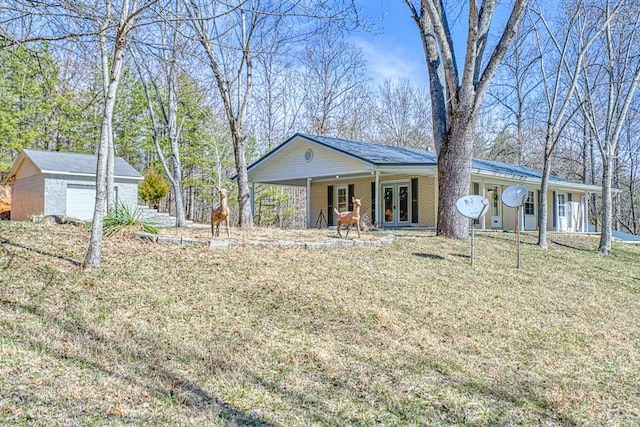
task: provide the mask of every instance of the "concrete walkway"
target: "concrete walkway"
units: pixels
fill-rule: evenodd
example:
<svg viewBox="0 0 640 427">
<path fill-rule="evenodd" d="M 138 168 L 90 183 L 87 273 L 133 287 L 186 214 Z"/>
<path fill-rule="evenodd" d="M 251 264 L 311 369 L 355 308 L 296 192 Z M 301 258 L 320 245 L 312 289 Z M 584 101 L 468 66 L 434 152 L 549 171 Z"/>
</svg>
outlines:
<svg viewBox="0 0 640 427">
<path fill-rule="evenodd" d="M 628 233 L 621 232 L 617 231 L 613 231 L 612 233 L 612 237 L 617 240 L 625 243 L 636 244 L 640 244 L 640 236 Z"/>
<path fill-rule="evenodd" d="M 640 236 L 629 233 L 622 232 L 618 231 L 613 231 L 612 234 L 613 239 L 624 243 L 635 244 L 640 244 Z M 589 225 L 589 232 L 594 232 L 593 225 Z M 601 233 L 599 231 L 595 233 Z"/>
</svg>

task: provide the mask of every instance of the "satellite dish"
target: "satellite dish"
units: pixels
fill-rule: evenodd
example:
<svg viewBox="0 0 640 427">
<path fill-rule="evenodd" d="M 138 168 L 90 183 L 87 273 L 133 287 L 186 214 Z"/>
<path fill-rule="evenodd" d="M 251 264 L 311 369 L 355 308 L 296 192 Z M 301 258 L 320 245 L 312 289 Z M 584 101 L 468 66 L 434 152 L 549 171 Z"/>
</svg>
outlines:
<svg viewBox="0 0 640 427">
<path fill-rule="evenodd" d="M 485 197 L 478 195 L 468 195 L 457 200 L 456 205 L 457 210 L 465 217 L 475 220 L 483 216 L 487 211 L 489 207 L 489 201 Z M 475 245 L 474 241 L 475 227 L 475 221 L 471 221 L 471 265 L 474 266 L 474 259 Z"/>
<path fill-rule="evenodd" d="M 525 203 L 528 198 L 528 191 L 525 186 L 519 185 L 513 185 L 508 187 L 503 191 L 502 196 L 502 203 L 509 207 L 516 208 L 521 206 Z"/>
<path fill-rule="evenodd" d="M 477 219 L 484 215 L 488 209 L 489 205 L 489 201 L 485 198 L 479 195 L 468 195 L 470 196 L 465 196 L 459 199 L 456 204 L 457 210 L 464 216 L 471 219 Z"/>
</svg>

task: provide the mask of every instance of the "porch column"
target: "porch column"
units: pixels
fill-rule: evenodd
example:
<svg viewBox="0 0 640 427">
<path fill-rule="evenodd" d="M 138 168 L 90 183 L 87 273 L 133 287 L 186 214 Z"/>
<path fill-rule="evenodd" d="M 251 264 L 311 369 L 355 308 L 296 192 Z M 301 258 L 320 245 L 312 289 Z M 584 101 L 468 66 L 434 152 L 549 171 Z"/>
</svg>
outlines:
<svg viewBox="0 0 640 427">
<path fill-rule="evenodd" d="M 583 197 L 583 210 L 584 208 L 583 215 L 584 227 L 583 231 L 587 233 L 589 232 L 589 199 L 590 193 L 585 193 Z"/>
<path fill-rule="evenodd" d="M 253 182 L 251 183 L 250 196 L 250 203 L 251 213 L 252 219 L 255 218 L 255 183 Z"/>
<path fill-rule="evenodd" d="M 481 181 L 482 191 L 482 197 L 485 198 L 486 198 L 486 185 L 484 180 Z M 482 230 L 486 230 L 486 212 L 485 215 L 482 219 Z M 489 210 L 488 208 L 487 213 Z"/>
<path fill-rule="evenodd" d="M 306 183 L 306 228 L 309 229 L 311 228 L 311 178 L 307 178 Z"/>
<path fill-rule="evenodd" d="M 376 219 L 375 217 L 376 227 L 381 228 L 381 221 L 380 211 L 381 209 L 379 201 L 379 179 L 380 175 L 378 170 L 376 170 L 375 173 L 375 207 L 376 205 L 375 213 Z"/>
</svg>

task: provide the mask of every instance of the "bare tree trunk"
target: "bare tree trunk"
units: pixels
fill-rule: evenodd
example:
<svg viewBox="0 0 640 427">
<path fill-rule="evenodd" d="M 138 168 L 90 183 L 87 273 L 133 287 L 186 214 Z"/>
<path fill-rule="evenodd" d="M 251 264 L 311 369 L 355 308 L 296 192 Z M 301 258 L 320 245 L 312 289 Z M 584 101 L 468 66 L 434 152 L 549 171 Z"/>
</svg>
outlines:
<svg viewBox="0 0 640 427">
<path fill-rule="evenodd" d="M 516 121 L 517 131 L 518 157 L 518 164 L 520 165 L 524 164 L 524 145 L 523 128 L 524 124 L 523 115 L 523 107 L 524 101 L 521 94 L 520 95 L 520 88 L 518 91 L 518 101 Z"/>
<path fill-rule="evenodd" d="M 109 134 L 108 148 L 107 155 L 107 169 L 106 180 L 107 202 L 106 206 L 107 212 L 112 212 L 115 206 L 115 189 L 114 176 L 115 172 L 114 168 L 115 158 L 115 151 L 113 135 L 113 127 L 111 127 Z"/>
<path fill-rule="evenodd" d="M 598 26 L 596 25 L 592 32 L 587 32 L 585 23 L 591 19 L 589 12 L 584 5 L 579 5 L 574 9 L 567 11 L 570 18 L 565 27 L 560 40 L 554 29 L 550 28 L 542 15 L 538 12 L 542 23 L 547 32 L 548 38 L 546 42 L 541 41 L 538 32 L 535 33 L 538 47 L 541 56 L 540 65 L 545 105 L 547 112 L 545 136 L 544 164 L 541 188 L 540 213 L 538 221 L 539 231 L 538 244 L 542 249 L 548 246 L 546 236 L 548 183 L 550 176 L 550 164 L 553 153 L 563 131 L 577 111 L 572 105 L 573 99 L 576 95 L 583 64 L 590 48 L 605 30 L 606 26 L 613 17 L 617 8 Z M 552 75 L 547 74 L 545 57 L 550 53 L 546 48 L 549 43 L 556 51 L 559 56 L 551 67 Z M 569 58 L 570 49 L 575 44 L 577 48 L 576 56 Z M 572 38 L 577 38 L 576 42 L 572 43 Z M 577 30 L 577 35 L 571 32 Z"/>
<path fill-rule="evenodd" d="M 182 183 L 182 169 L 180 157 L 179 134 L 177 126 L 178 102 L 176 94 L 175 57 L 169 59 L 168 84 L 168 127 L 169 139 L 171 150 L 171 159 L 173 175 L 171 181 L 173 188 L 175 198 L 176 218 L 176 227 L 183 227 L 185 223 L 184 197 Z"/>
<path fill-rule="evenodd" d="M 490 93 L 501 106 L 514 116 L 516 133 L 515 140 L 517 147 L 516 159 L 518 165 L 522 165 L 526 162 L 525 155 L 526 140 L 525 131 L 525 125 L 527 121 L 535 122 L 533 115 L 525 113 L 530 96 L 537 93 L 538 84 L 535 80 L 539 78 L 532 70 L 540 59 L 540 55 L 529 45 L 530 28 L 524 28 L 520 26 L 514 38 L 511 51 L 500 66 L 506 71 Z M 502 132 L 506 133 L 508 127 L 513 124 L 508 120 Z"/>
<path fill-rule="evenodd" d="M 177 60 L 178 30 L 170 28 L 170 36 L 164 39 L 164 28 L 162 28 L 163 39 L 167 42 L 162 53 L 162 59 L 166 76 L 167 94 L 166 104 L 161 90 L 156 82 L 152 81 L 157 103 L 161 106 L 163 120 L 162 125 L 168 137 L 170 150 L 170 158 L 168 162 L 160 143 L 161 125 L 155 116 L 153 101 L 149 92 L 148 84 L 142 72 L 142 64 L 135 58 L 145 96 L 153 130 L 153 140 L 156 151 L 165 173 L 172 187 L 176 221 L 176 227 L 183 227 L 186 223 L 184 192 L 182 178 L 183 174 L 180 149 L 181 133 L 178 124 L 178 109 L 179 105 L 176 85 L 178 81 L 177 74 Z"/>
<path fill-rule="evenodd" d="M 120 76 L 123 63 L 124 53 L 124 47 L 123 42 L 116 42 L 114 53 L 113 63 L 106 96 L 104 106 L 100 140 L 97 155 L 96 192 L 96 200 L 92 226 L 92 232 L 89 247 L 82 267 L 86 270 L 96 269 L 101 267 L 101 262 L 104 218 L 107 201 L 107 176 L 108 170 L 107 166 L 109 146 L 109 137 L 112 127 L 113 113 Z M 127 10 L 124 6 L 122 10 Z"/>
<path fill-rule="evenodd" d="M 548 247 L 547 236 L 548 206 L 546 202 L 548 199 L 548 185 L 550 176 L 551 164 L 551 155 L 545 155 L 544 158 L 543 170 L 541 183 L 539 207 L 538 228 L 539 228 L 538 245 L 542 248 L 546 249 Z"/>
<path fill-rule="evenodd" d="M 596 184 L 596 180 L 595 149 L 595 142 L 593 138 L 590 138 L 590 162 L 591 180 L 591 184 L 594 185 Z M 591 199 L 591 217 L 593 222 L 594 228 L 594 232 L 598 232 L 598 214 L 597 205 L 598 199 L 596 194 L 592 192 Z"/>
<path fill-rule="evenodd" d="M 184 226 L 185 221 L 184 205 L 182 183 L 182 171 L 179 151 L 177 126 L 176 122 L 177 108 L 177 102 L 173 87 L 173 83 L 169 83 L 169 100 L 165 117 L 165 125 L 169 135 L 171 154 L 171 166 L 170 168 L 163 151 L 160 142 L 159 137 L 161 130 L 153 108 L 153 104 L 147 83 L 143 76 L 140 66 L 138 66 L 142 84 L 144 91 L 148 110 L 152 125 L 153 132 L 152 137 L 155 149 L 164 171 L 171 184 L 173 197 L 172 201 L 175 202 L 176 218 L 176 227 Z M 156 86 L 155 90 L 158 101 L 162 103 L 160 96 L 160 92 Z"/>
<path fill-rule="evenodd" d="M 603 171 L 602 194 L 603 212 L 601 238 L 599 248 L 600 253 L 607 255 L 612 253 L 611 245 L 614 208 L 613 204 L 612 187 L 616 164 L 620 135 L 640 80 L 640 60 L 636 54 L 637 37 L 639 33 L 637 3 L 620 1 L 611 9 L 610 3 L 606 2 L 603 25 L 606 37 L 601 50 L 594 55 L 594 62 L 602 60 L 601 67 L 604 71 L 591 80 L 589 71 L 594 64 L 584 67 L 583 73 L 585 82 L 583 90 L 585 94 L 580 94 L 580 105 L 584 110 L 587 121 L 601 154 Z M 635 25 L 629 25 L 625 22 L 612 20 L 618 10 L 628 6 L 635 9 L 626 9 L 625 12 L 635 14 Z"/>
<path fill-rule="evenodd" d="M 516 0 L 513 4 L 509 18 L 495 47 L 485 58 L 485 50 L 492 20 L 498 0 L 482 0 L 479 10 L 477 2 L 468 2 L 469 16 L 465 60 L 461 77 L 458 70 L 449 23 L 445 9 L 445 2 L 432 0 L 421 0 L 418 7 L 413 0 L 405 0 L 420 33 L 425 54 L 430 81 L 434 140 L 438 157 L 439 193 L 437 227 L 438 235 L 464 240 L 468 238 L 467 219 L 458 213 L 455 206 L 458 198 L 468 194 L 470 183 L 470 168 L 473 142 L 469 135 L 477 120 L 477 115 L 483 99 L 500 63 L 504 57 L 528 4 L 528 0 Z"/>
<path fill-rule="evenodd" d="M 599 246 L 599 253 L 606 255 L 611 255 L 612 227 L 612 174 L 613 160 L 611 155 L 607 161 L 603 161 L 602 188 L 603 212 L 601 236 Z"/>
<path fill-rule="evenodd" d="M 634 234 L 638 235 L 638 218 L 636 196 L 636 184 L 638 164 L 637 163 L 638 152 L 634 148 L 632 141 L 632 130 L 631 121 L 627 119 L 626 126 L 627 149 L 629 161 L 629 181 L 628 185 L 631 222 L 631 229 Z"/>
<path fill-rule="evenodd" d="M 588 183 L 588 151 L 589 141 L 591 140 L 588 127 L 586 124 L 586 120 L 584 120 L 584 113 L 582 114 L 583 120 L 583 137 L 581 150 L 582 170 L 582 181 L 583 185 Z"/>
<path fill-rule="evenodd" d="M 638 229 L 638 219 L 636 195 L 636 185 L 635 166 L 632 166 L 631 171 L 629 178 L 629 185 L 630 201 L 629 199 L 631 214 L 631 227 L 633 234 L 637 235 L 639 230 Z"/>
<path fill-rule="evenodd" d="M 125 43 L 137 16 L 152 5 L 155 1 L 148 1 L 138 10 L 138 0 L 133 0 L 132 4 L 128 0 L 123 0 L 119 24 L 114 42 L 113 59 L 107 91 L 105 96 L 99 146 L 97 152 L 96 191 L 96 200 L 92 226 L 92 231 L 89 245 L 83 265 L 84 270 L 96 269 L 101 267 L 101 262 L 104 219 L 108 196 L 107 192 L 109 144 L 110 135 L 113 128 L 113 115 L 118 87 L 124 60 Z"/>
<path fill-rule="evenodd" d="M 247 136 L 244 122 L 253 86 L 252 47 L 251 42 L 260 20 L 259 11 L 255 10 L 245 10 L 243 6 L 238 8 L 239 16 L 239 51 L 243 53 L 237 63 L 233 64 L 236 75 L 224 74 L 231 67 L 218 57 L 223 53 L 215 50 L 217 41 L 212 40 L 207 18 L 203 17 L 200 12 L 201 8 L 195 0 L 191 0 L 187 9 L 192 25 L 205 52 L 224 106 L 234 147 L 234 153 L 238 187 L 239 227 L 251 227 L 253 223 L 249 190 L 245 151 Z M 214 36 L 218 28 L 214 25 Z"/>
<path fill-rule="evenodd" d="M 621 218 L 620 197 L 620 192 L 618 191 L 614 193 L 612 191 L 612 205 L 613 203 L 612 212 L 612 217 L 613 215 L 612 224 L 613 230 L 620 231 Z M 612 188 L 620 189 L 620 172 L 621 168 L 620 163 L 620 146 L 619 141 L 615 148 L 615 153 L 613 157 L 613 168 L 611 172 L 612 176 Z"/>
<path fill-rule="evenodd" d="M 456 238 L 463 238 L 468 235 L 468 221 L 458 221 L 458 216 L 448 214 L 452 209 L 456 211 L 456 203 L 459 198 L 468 195 L 470 184 L 471 152 L 473 147 L 469 144 L 471 129 L 469 124 L 475 122 L 475 118 L 471 117 L 462 118 L 466 123 L 455 123 L 452 127 L 453 132 L 444 148 L 440 152 L 438 159 L 438 195 L 439 199 L 438 210 L 437 234 L 447 237 Z"/>
<path fill-rule="evenodd" d="M 106 99 L 109 88 L 110 76 L 108 51 L 105 31 L 107 30 L 111 16 L 111 1 L 108 1 L 106 7 L 106 14 L 99 37 L 99 42 L 101 54 L 103 81 L 103 95 Z M 113 137 L 113 128 L 111 122 L 107 131 L 108 144 L 107 157 L 107 181 L 106 185 L 107 197 L 106 208 L 107 212 L 112 211 L 114 204 L 114 161 L 115 153 Z"/>
<path fill-rule="evenodd" d="M 245 142 L 247 137 L 237 133 L 232 133 L 232 137 L 234 144 L 234 155 L 236 168 L 238 192 L 239 216 L 239 223 L 240 227 L 245 226 L 245 227 L 253 225 L 253 218 L 251 212 L 251 203 L 247 170 L 245 148 Z"/>
</svg>

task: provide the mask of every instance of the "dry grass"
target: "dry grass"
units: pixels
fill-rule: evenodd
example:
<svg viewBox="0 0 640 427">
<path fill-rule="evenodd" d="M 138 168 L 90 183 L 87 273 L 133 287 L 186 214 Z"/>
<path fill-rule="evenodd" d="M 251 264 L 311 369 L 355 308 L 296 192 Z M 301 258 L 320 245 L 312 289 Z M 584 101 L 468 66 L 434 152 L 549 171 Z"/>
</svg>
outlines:
<svg viewBox="0 0 640 427">
<path fill-rule="evenodd" d="M 469 244 L 441 239 L 428 232 L 400 232 L 394 245 L 318 249 L 233 247 L 224 250 L 156 245 L 130 240 L 107 239 L 102 271 L 86 273 L 79 270 L 89 236 L 76 227 L 0 222 L 0 424 L 37 425 L 421 425 L 444 424 L 481 425 L 637 425 L 640 421 L 640 248 L 615 244 L 613 257 L 598 256 L 596 237 L 551 236 L 554 243 L 545 252 L 533 245 L 534 236 L 523 237 L 521 271 L 516 270 L 513 235 L 504 233 L 478 234 L 476 241 L 476 268 L 469 268 Z"/>
</svg>

